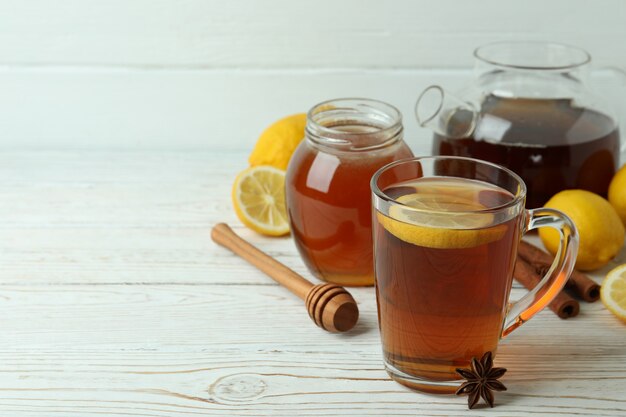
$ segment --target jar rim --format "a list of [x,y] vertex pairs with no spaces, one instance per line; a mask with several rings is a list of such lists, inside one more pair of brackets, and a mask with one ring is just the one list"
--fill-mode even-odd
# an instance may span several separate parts
[[558,71],[569,70],[583,66],[591,62],[591,56],[587,51],[579,47],[561,43],[538,41],[497,41],[480,46],[474,50],[474,57],[478,60],[494,66],[512,69],[531,70]]
[[[353,148],[350,150],[368,150],[385,146],[391,141],[393,142],[403,130],[402,119],[402,113],[394,106],[380,100],[356,97],[350,97],[327,100],[316,104],[307,112],[307,135],[317,142],[325,145],[338,146],[353,145],[353,140],[348,140],[355,137],[362,138],[372,137],[374,143],[369,143],[362,147]],[[350,116],[368,117],[373,122],[379,122],[368,125],[376,130],[350,131],[338,129],[334,126],[330,127],[321,123],[324,116],[334,115],[336,120],[350,120]]]

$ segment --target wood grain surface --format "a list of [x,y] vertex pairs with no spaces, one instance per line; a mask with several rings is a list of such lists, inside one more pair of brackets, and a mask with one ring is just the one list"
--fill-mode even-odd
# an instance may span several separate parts
[[[230,186],[235,174],[246,165],[246,154],[130,152],[0,152],[0,416],[181,416],[204,415],[235,416],[428,416],[458,415],[479,416],[626,416],[626,328],[599,303],[582,303],[579,317],[562,321],[547,309],[501,342],[495,364],[510,369],[503,379],[509,390],[496,396],[496,408],[467,411],[465,398],[425,395],[413,392],[390,380],[383,369],[373,288],[351,289],[362,315],[356,328],[345,334],[330,334],[313,325],[298,298],[210,239],[210,227],[218,221],[227,221],[241,235],[309,279],[290,238],[269,239],[259,236],[241,226],[230,208]],[[609,267],[626,260],[624,251],[613,264],[593,275],[599,281]],[[513,299],[526,292],[516,284]]]

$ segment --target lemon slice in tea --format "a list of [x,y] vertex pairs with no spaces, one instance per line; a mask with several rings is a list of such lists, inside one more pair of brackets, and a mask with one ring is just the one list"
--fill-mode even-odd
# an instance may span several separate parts
[[493,214],[481,212],[487,208],[475,200],[463,195],[458,195],[427,193],[413,193],[399,197],[395,201],[419,210],[413,211],[399,205],[390,206],[388,217],[377,211],[377,217],[382,226],[394,236],[408,243],[424,247],[444,249],[459,248],[471,248],[497,240],[503,237],[507,229],[506,225],[502,224],[492,226],[494,218]]

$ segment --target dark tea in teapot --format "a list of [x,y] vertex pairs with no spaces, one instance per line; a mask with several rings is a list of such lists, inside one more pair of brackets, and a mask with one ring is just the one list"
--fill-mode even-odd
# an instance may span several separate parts
[[[620,142],[618,129],[612,119],[599,112],[581,107],[577,107],[571,99],[504,98],[491,94],[486,96],[481,104],[479,121],[473,129],[468,129],[467,124],[471,122],[473,116],[461,110],[450,115],[447,125],[448,137],[439,133],[434,134],[433,154],[464,156],[487,160],[507,167],[520,175],[528,187],[527,207],[541,207],[551,196],[564,189],[576,188],[588,190],[606,197],[609,183],[617,168]],[[465,132],[471,130],[471,134],[462,138],[454,137],[456,132]]]

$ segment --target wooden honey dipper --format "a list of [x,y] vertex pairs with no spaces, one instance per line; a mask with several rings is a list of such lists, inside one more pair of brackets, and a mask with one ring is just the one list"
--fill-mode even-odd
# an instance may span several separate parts
[[229,249],[265,273],[278,283],[285,287],[304,301],[310,317],[319,327],[330,332],[344,332],[353,328],[357,321],[359,314],[357,305],[353,297],[342,287],[331,283],[313,284],[283,264],[271,257],[240,237],[226,223],[218,223],[212,228],[211,237],[217,243]]

